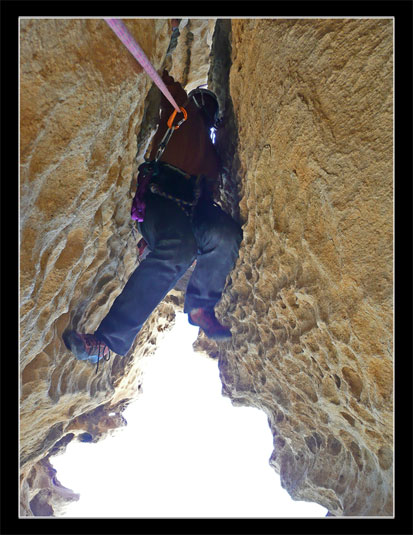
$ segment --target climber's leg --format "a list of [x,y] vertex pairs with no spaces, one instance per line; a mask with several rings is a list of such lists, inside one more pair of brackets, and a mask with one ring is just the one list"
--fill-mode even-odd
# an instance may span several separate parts
[[227,276],[233,267],[237,258],[242,237],[242,229],[238,223],[218,206],[210,202],[201,202],[195,212],[193,222],[193,231],[198,247],[198,254],[196,266],[189,281],[186,294],[184,311],[189,313],[192,309],[200,308],[212,311],[215,305],[221,297],[225,284]]
[[122,292],[115,300],[108,314],[103,320],[95,333],[96,337],[104,342],[116,353],[122,355],[126,354],[145,321],[160,302],[190,266],[196,257],[197,245],[191,227],[189,219],[184,213],[174,202],[152,194],[147,195],[145,222],[140,224],[140,231],[150,247],[151,251],[134,272],[125,286]]

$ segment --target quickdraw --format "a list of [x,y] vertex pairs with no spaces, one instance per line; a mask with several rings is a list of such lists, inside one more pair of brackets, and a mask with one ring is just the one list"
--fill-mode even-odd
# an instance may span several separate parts
[[174,131],[180,127],[183,122],[187,120],[187,113],[184,107],[180,107],[181,112],[183,113],[183,117],[177,125],[172,125],[177,113],[177,110],[174,110],[168,120],[167,123],[168,128],[166,132],[159,145],[155,158],[156,163],[162,155]]

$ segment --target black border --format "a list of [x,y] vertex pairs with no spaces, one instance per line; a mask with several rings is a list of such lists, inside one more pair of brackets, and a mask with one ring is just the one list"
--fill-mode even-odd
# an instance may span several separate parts
[[[150,2],[66,1],[23,2],[6,0],[1,2],[2,116],[2,245],[6,245],[1,266],[2,281],[7,289],[14,288],[18,291],[18,178],[17,173],[18,151],[18,16],[144,16],[148,17],[171,16],[181,17],[194,16],[266,17],[285,16],[365,17],[393,16],[395,21],[395,127],[396,131],[395,168],[395,280],[396,430],[395,515],[394,519],[378,518],[278,519],[135,519],[19,519],[17,515],[18,489],[17,459],[18,455],[17,427],[18,397],[10,393],[18,373],[17,317],[18,313],[17,299],[2,299],[2,405],[2,438],[1,442],[2,474],[1,481],[2,487],[1,532],[7,534],[40,533],[80,534],[85,533],[253,533],[288,533],[292,534],[323,533],[351,534],[362,533],[409,535],[413,533],[412,508],[412,491],[411,374],[412,347],[406,344],[406,331],[412,339],[411,302],[412,254],[405,254],[412,242],[411,238],[412,126],[412,4],[411,0],[399,1],[294,2],[202,2]],[[411,307],[400,307],[406,301]]]

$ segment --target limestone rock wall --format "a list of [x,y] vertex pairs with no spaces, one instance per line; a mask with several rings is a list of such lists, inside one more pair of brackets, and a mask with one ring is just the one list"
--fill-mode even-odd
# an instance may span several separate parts
[[55,470],[48,459],[44,458],[32,466],[26,477],[22,479],[21,492],[21,516],[37,516],[48,517],[62,514],[70,503],[79,499],[80,495],[63,486],[58,479]]
[[181,19],[179,23],[179,38],[171,59],[170,75],[176,80],[180,80],[186,91],[189,92],[199,86],[207,83],[209,67],[209,56],[212,44],[212,40],[215,27],[216,19]]
[[281,476],[282,484],[295,499],[319,502],[335,515],[392,515],[393,375],[392,255],[393,245],[393,144],[393,79],[392,20],[351,20],[261,20],[232,20],[229,44],[232,56],[229,84],[238,143],[233,159],[233,184],[237,185],[244,236],[239,258],[217,312],[233,328],[233,341],[218,345],[201,339],[196,344],[218,357],[224,392],[236,403],[253,405],[266,411],[275,440],[271,464]]
[[[60,499],[49,473],[47,458],[57,446],[85,436],[97,441],[122,424],[121,412],[127,402],[138,395],[142,378],[142,358],[154,352],[159,336],[173,324],[175,305],[166,300],[141,332],[137,352],[134,347],[125,358],[116,355],[95,374],[95,367],[76,360],[63,344],[61,335],[69,326],[90,333],[96,328],[137,264],[136,238],[132,233],[130,206],[135,189],[137,167],[143,160],[143,153],[151,135],[150,128],[141,133],[141,122],[157,101],[148,76],[102,19],[20,19],[20,231],[20,461],[22,482],[21,515],[53,515],[60,507]],[[123,21],[157,70],[161,70],[171,35],[170,20],[135,19]]]

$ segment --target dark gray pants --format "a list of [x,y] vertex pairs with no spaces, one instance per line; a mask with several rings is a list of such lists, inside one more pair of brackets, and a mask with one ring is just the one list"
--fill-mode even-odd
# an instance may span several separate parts
[[196,208],[192,222],[173,201],[149,193],[146,198],[146,214],[144,222],[139,224],[139,230],[147,242],[151,251],[133,273],[121,293],[115,300],[108,314],[101,323],[95,334],[99,339],[103,341],[117,354],[124,355],[128,352],[136,336],[151,313],[197,258],[197,262],[188,284],[185,300],[184,312],[200,307],[212,310],[221,297],[227,276],[235,264],[242,237],[241,227],[235,220],[211,202],[201,200]]

